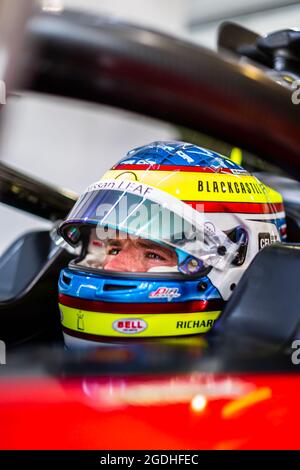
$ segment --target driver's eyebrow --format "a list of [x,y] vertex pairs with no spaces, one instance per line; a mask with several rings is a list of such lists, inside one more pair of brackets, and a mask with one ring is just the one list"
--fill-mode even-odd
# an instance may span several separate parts
[[122,243],[121,244],[120,240],[116,239],[108,239],[106,242],[106,246],[113,246],[111,245],[121,247]]

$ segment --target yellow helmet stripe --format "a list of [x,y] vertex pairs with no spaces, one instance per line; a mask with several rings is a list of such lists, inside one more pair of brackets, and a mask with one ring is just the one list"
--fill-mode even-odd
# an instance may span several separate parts
[[279,193],[260,182],[254,177],[248,174],[242,175],[237,175],[218,173],[212,173],[165,171],[144,171],[136,170],[131,172],[119,170],[110,170],[104,176],[101,181],[109,179],[116,179],[127,181],[135,181],[149,185],[162,190],[177,198],[182,200],[205,201],[244,202],[263,203],[269,202],[274,203],[282,203],[282,197]]
[[220,311],[198,312],[190,313],[168,314],[152,314],[130,315],[93,312],[76,309],[60,304],[61,318],[62,325],[69,330],[89,335],[95,335],[113,337],[148,337],[171,336],[205,333],[210,330],[216,320],[220,316]]

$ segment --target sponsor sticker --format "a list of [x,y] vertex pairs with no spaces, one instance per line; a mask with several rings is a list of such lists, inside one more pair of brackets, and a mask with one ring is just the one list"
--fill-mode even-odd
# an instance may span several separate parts
[[132,159],[128,159],[130,160],[125,160],[121,162],[118,163],[118,165],[131,165],[129,164],[136,165],[155,165],[157,162],[154,161],[149,159],[142,159],[138,160]]
[[113,180],[103,180],[99,182],[94,183],[87,188],[86,192],[91,192],[101,190],[114,190],[118,191],[127,192],[141,196],[146,197],[152,192],[154,188],[148,186],[134,181],[120,180],[117,179]]
[[276,235],[266,232],[264,233],[259,233],[258,235],[258,239],[259,251],[268,245],[275,243],[280,240],[279,239]]
[[264,184],[248,180],[240,181],[228,180],[228,177],[223,180],[218,179],[210,180],[198,179],[198,192],[211,193],[244,194],[258,194],[262,195],[267,193],[267,188]]
[[216,229],[213,223],[209,222],[205,222],[204,227],[205,233],[209,236],[214,236],[216,232]]
[[154,291],[150,292],[149,297],[149,298],[153,298],[166,299],[169,301],[171,301],[175,298],[181,297],[179,290],[180,289],[176,287],[172,288],[164,287],[160,287]]
[[191,329],[203,327],[208,327],[212,328],[216,320],[214,319],[206,319],[208,320],[203,319],[201,320],[181,321],[177,321],[176,328],[179,329]]
[[242,169],[237,169],[231,168],[232,173],[237,175],[242,174],[248,174],[248,172],[246,170]]
[[77,330],[82,331],[86,330],[85,329],[84,317],[84,313],[80,312],[78,312],[77,315]]
[[141,319],[137,318],[127,318],[123,319],[119,319],[113,322],[112,326],[114,330],[120,333],[131,334],[135,334],[140,333],[146,330],[148,326],[147,322]]

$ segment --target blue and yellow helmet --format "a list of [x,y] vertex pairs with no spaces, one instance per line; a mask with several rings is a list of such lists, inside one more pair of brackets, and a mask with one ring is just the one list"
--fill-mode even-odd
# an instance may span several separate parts
[[215,152],[192,144],[181,142],[155,142],[131,151],[98,181],[87,188],[59,229],[59,233],[72,247],[78,247],[80,254],[59,276],[59,301],[63,331],[67,343],[111,339],[165,337],[205,333],[211,329],[234,288],[256,253],[267,244],[281,241],[285,232],[285,216],[281,195],[263,184],[239,165]]

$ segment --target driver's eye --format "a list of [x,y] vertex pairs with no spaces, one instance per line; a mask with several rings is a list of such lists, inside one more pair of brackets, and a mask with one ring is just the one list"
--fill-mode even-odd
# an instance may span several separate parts
[[121,250],[119,249],[121,248],[110,248],[108,251],[108,255],[112,255],[114,256],[118,255]]
[[164,261],[166,259],[164,258],[158,254],[154,252],[149,252],[145,254],[148,259]]

